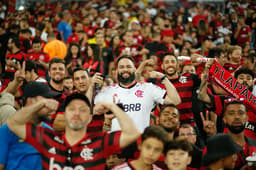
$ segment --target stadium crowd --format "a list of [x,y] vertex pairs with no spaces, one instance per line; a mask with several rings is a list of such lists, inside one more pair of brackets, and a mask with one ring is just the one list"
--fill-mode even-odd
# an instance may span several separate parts
[[0,5],[0,139],[0,170],[28,169],[73,170],[89,169],[94,170],[148,170],[183,170],[256,169],[256,89],[255,80],[256,62],[256,0],[229,0],[217,2],[180,0],[175,1],[147,0],[131,0],[37,1],[30,1],[16,8],[14,0],[1,0]]

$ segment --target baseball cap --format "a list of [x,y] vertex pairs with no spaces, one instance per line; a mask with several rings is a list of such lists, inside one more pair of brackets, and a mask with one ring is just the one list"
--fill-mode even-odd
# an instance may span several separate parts
[[78,99],[84,101],[90,108],[91,113],[92,115],[91,105],[89,99],[88,100],[87,96],[84,95],[79,93],[73,93],[68,96],[66,98],[64,102],[64,108],[66,108],[69,103],[73,100]]
[[25,99],[29,97],[44,96],[42,97],[51,98],[60,97],[61,95],[61,93],[59,93],[51,91],[50,87],[46,84],[41,82],[31,82],[27,83],[24,87],[23,92],[23,98]]

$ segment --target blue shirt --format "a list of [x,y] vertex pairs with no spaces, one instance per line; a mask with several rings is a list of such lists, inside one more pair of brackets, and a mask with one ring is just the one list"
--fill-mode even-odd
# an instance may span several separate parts
[[42,170],[42,164],[41,157],[37,150],[35,148],[28,144],[22,141],[10,130],[6,124],[1,127],[0,128],[0,164],[2,164],[5,166],[4,170],[12,170],[16,169],[23,170]]
[[58,31],[62,33],[65,43],[66,42],[68,37],[72,34],[72,28],[70,24],[63,21],[61,21],[58,25]]

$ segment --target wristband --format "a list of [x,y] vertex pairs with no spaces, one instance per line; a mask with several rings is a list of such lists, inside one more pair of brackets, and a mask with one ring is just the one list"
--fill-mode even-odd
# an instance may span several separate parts
[[161,82],[168,76],[164,75],[160,80],[161,80]]

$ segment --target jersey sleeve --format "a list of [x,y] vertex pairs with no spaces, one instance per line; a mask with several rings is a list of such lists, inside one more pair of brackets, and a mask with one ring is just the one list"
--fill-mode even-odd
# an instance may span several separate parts
[[25,142],[29,143],[31,145],[35,148],[40,152],[42,151],[43,140],[44,136],[44,130],[45,128],[31,124],[26,124],[26,133]]
[[103,88],[95,97],[94,100],[94,104],[98,103],[99,102],[107,101],[111,102],[113,99],[110,101],[109,97],[110,95],[108,93],[108,89],[107,91],[108,87],[105,87],[107,88]]
[[18,138],[15,134],[11,132],[7,125],[6,124],[4,125],[0,128],[0,152],[1,150],[0,159],[0,164],[6,165],[8,157],[9,148],[13,141],[14,142],[18,140]]
[[116,154],[121,152],[120,145],[120,141],[121,131],[117,131],[110,133],[106,133],[104,136],[104,153],[107,158],[109,155]]
[[224,101],[226,97],[222,95],[223,96],[215,95],[210,95],[210,98],[212,106],[212,111],[215,112],[219,117],[224,111]]
[[146,90],[150,90],[149,91],[155,103],[162,104],[164,104],[164,100],[167,94],[166,90],[159,87],[151,83],[149,83],[149,88]]

